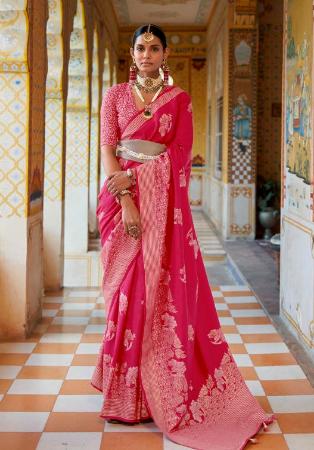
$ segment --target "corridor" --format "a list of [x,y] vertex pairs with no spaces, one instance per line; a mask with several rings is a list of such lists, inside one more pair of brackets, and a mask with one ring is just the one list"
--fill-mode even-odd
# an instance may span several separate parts
[[[134,276],[141,299],[154,297],[149,279],[164,273],[163,256],[170,258],[165,271],[177,270],[168,281],[178,280],[178,292],[160,297],[171,303],[172,298],[198,319],[208,296],[204,288],[200,291],[196,268],[200,248],[223,330],[246,383],[267,413],[275,413],[277,421],[257,435],[258,445],[249,442],[244,450],[314,450],[314,87],[314,0],[0,0],[0,450],[185,450],[167,439],[153,423],[130,427],[106,423],[99,416],[103,396],[91,386],[90,381],[106,325],[101,287],[103,275],[102,256],[113,273],[105,272],[110,290],[125,268],[122,280],[132,291],[125,248],[135,250],[135,241],[128,242],[116,209],[109,221],[106,214],[118,206],[104,188],[106,176],[112,174],[103,159],[120,154],[122,141],[143,140],[148,149],[135,155],[139,163],[150,162],[143,168],[127,171],[132,149],[120,159],[111,158],[115,168],[125,169],[130,189],[116,189],[119,196],[136,194],[141,203],[136,220],[145,223],[142,244],[154,266],[147,265]],[[212,354],[192,361],[184,392],[192,393],[194,375],[202,398],[206,363],[215,367],[207,375],[221,380],[222,357],[215,359]],[[201,342],[202,322],[187,321],[182,328],[183,341],[195,351],[192,341]],[[156,338],[162,376],[166,373],[170,381],[165,399],[172,399],[173,375]],[[228,399],[226,416],[238,431],[248,432],[248,421],[229,411],[233,403]],[[168,251],[163,251],[154,232],[161,227],[162,216],[167,217],[165,232]],[[184,227],[190,220],[188,204],[192,211],[198,242],[191,227],[182,238]],[[162,384],[149,374],[147,378],[156,384],[146,392],[155,394]],[[234,436],[215,427],[216,438]],[[134,208],[127,232],[134,230]],[[122,407],[127,405],[119,391],[117,396]],[[119,352],[117,341],[110,338],[110,344]],[[200,420],[193,411],[189,423]],[[159,164],[162,159],[169,160],[163,170]],[[122,244],[119,250],[110,246],[111,242]],[[169,154],[158,159],[160,148]],[[135,319],[147,317],[134,310]],[[210,349],[205,339],[200,351]],[[216,412],[207,416],[216,424]],[[100,242],[109,244],[101,254]],[[153,334],[147,320],[147,336]],[[189,313],[177,317],[189,320]],[[247,424],[241,431],[238,422]],[[239,407],[238,413],[251,409]]]
[[[166,439],[154,424],[144,424],[131,427],[106,423],[98,416],[103,396],[89,384],[106,323],[100,289],[90,288],[66,288],[43,298],[43,318],[33,334],[25,341],[0,343],[0,448],[14,450],[162,450],[184,450],[184,448]],[[276,413],[277,421],[257,436],[258,446],[249,443],[246,449],[271,450],[312,450],[314,439],[314,390],[255,295],[249,286],[232,282],[232,276],[218,255],[224,254],[224,249],[202,214],[194,212],[194,219],[199,241],[208,271],[221,279],[229,278],[230,285],[212,285],[212,290],[223,331],[247,385],[266,411]]]

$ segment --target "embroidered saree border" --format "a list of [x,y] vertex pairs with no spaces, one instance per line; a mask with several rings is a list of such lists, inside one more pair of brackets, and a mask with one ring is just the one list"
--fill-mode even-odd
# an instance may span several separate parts
[[161,267],[164,245],[168,203],[168,191],[170,179],[170,163],[169,156],[165,154],[155,161],[141,166],[141,170],[138,171],[138,180],[140,192],[140,199],[141,221],[143,229],[142,242],[143,259],[145,272],[146,308],[146,313],[143,338],[141,362],[141,367],[142,381],[148,403],[153,415],[155,423],[162,429],[165,428],[163,421],[163,407],[162,400],[157,389],[151,390],[150,387],[156,385],[156,380],[151,383],[151,377],[156,375],[154,372],[154,353],[152,347],[152,340],[151,331],[153,326],[154,312],[156,305],[159,283],[161,275]]
[[[165,105],[174,98],[181,93],[185,91],[178,87],[175,87],[167,93],[166,91],[163,95],[156,99],[156,101],[152,103],[151,109],[153,114],[160,108]],[[147,120],[143,115],[142,110],[132,119],[126,127],[122,134],[121,139],[125,140],[128,138],[144,124]]]

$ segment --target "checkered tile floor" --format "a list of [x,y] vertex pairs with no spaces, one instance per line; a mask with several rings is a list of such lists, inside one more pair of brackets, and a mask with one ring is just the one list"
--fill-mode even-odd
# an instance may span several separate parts
[[221,243],[217,237],[215,232],[209,224],[202,212],[193,211],[193,219],[197,237],[204,261],[224,261],[226,257],[226,253]]
[[[153,423],[131,427],[108,424],[98,417],[102,399],[101,394],[90,386],[89,382],[96,359],[105,324],[103,301],[98,290],[68,289],[52,296],[44,297],[44,317],[32,337],[22,342],[0,343],[0,448],[14,450],[104,449],[109,450],[180,450],[185,449],[166,439]],[[253,294],[246,286],[217,286],[212,288],[221,323],[234,355],[248,386],[267,412],[275,412],[279,420],[258,437],[258,450],[314,450],[314,391],[301,369],[290,353]]]

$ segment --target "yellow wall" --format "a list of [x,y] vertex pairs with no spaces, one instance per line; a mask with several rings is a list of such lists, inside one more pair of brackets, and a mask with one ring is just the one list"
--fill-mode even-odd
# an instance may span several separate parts
[[[216,117],[217,105],[217,101],[220,96],[223,96],[223,141],[222,164],[222,181],[227,182],[228,170],[228,94],[229,87],[228,84],[228,13],[227,2],[221,1],[215,9],[210,20],[207,35],[208,50],[207,54],[208,72],[208,79],[210,83],[208,87],[208,104],[211,108],[211,136],[209,145],[210,151],[209,158],[209,172],[214,177],[215,167],[216,137],[217,122]],[[221,60],[222,64],[220,71],[218,65],[219,52],[221,52]]]

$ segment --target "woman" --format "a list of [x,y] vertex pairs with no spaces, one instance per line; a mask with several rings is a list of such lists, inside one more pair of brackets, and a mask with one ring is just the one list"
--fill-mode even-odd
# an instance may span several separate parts
[[[131,52],[133,59],[129,83],[122,83],[108,89],[103,100],[101,115],[102,125],[102,159],[108,178],[99,196],[98,213],[104,271],[103,289],[107,312],[107,326],[92,379],[92,385],[104,393],[104,401],[101,416],[111,422],[136,423],[152,420],[171,440],[196,449],[229,450],[241,450],[263,424],[269,423],[274,419],[266,415],[247,388],[233,359],[221,330],[194,229],[188,198],[188,189],[191,165],[192,129],[192,110],[190,96],[178,87],[167,85],[168,71],[166,60],[169,53],[163,31],[157,26],[149,25],[138,28],[134,34]],[[164,83],[159,74],[160,66],[164,71]]]

